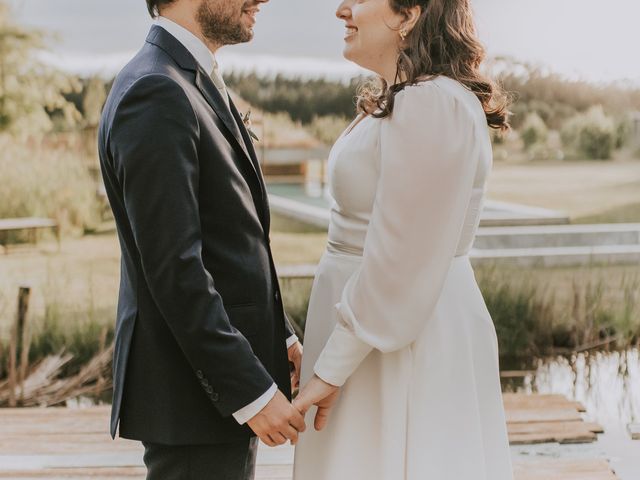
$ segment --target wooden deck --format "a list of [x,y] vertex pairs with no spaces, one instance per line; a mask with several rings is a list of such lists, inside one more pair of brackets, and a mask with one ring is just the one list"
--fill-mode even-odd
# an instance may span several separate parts
[[513,445],[555,442],[563,444],[576,443],[589,443],[597,440],[597,433],[602,433],[604,429],[599,425],[583,421],[581,413],[585,411],[585,407],[576,402],[569,401],[563,395],[537,395],[503,394],[510,442]]
[[[0,479],[144,479],[144,469],[141,462],[141,448],[138,443],[125,440],[112,441],[107,433],[109,413],[109,407],[94,407],[86,409],[0,409]],[[581,417],[582,406],[561,396],[549,395],[528,396],[504,394],[510,440],[513,445],[548,442],[571,443],[592,442],[602,430],[599,426],[584,422]],[[616,480],[606,459],[546,460],[519,461],[514,466],[517,480]],[[272,449],[263,446],[259,451],[257,480],[291,480],[293,449],[289,445]]]

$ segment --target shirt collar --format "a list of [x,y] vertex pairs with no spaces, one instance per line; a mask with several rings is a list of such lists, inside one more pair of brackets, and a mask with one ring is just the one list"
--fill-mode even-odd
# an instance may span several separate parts
[[165,17],[159,16],[154,23],[166,30],[170,34],[178,40],[193,56],[207,74],[211,76],[217,63],[215,56],[203,42],[195,35],[185,28]]

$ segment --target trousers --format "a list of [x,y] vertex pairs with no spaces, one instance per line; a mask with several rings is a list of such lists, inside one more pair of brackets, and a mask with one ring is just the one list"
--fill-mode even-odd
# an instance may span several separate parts
[[258,445],[258,437],[252,437],[233,443],[210,445],[177,446],[163,445],[144,442],[144,460],[147,470],[146,480],[254,480],[255,467]]

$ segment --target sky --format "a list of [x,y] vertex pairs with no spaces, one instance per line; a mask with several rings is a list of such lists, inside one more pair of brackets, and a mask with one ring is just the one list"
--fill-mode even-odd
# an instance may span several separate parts
[[[471,0],[480,37],[491,56],[505,55],[544,66],[572,78],[579,78],[597,82],[625,80],[640,84],[640,65],[637,48],[640,44],[640,29],[637,25],[640,14],[640,0],[486,0]],[[57,32],[58,39],[50,42],[49,60],[64,68],[81,73],[101,73],[108,75],[115,73],[142,44],[151,23],[144,0],[8,0],[14,9],[14,15],[19,22]],[[347,78],[359,72],[358,68],[341,58],[344,26],[334,15],[339,0],[271,0],[260,12],[254,41],[248,45],[225,47],[219,53],[222,70],[256,70],[262,73],[281,73]]]

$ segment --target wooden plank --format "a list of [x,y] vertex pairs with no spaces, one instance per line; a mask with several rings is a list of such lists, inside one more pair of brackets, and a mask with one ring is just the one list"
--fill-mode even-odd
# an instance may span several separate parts
[[629,423],[627,427],[627,429],[633,441],[634,440],[640,440],[640,423]]
[[579,402],[571,401],[562,395],[548,394],[535,394],[531,395],[508,393],[503,393],[503,400],[506,409],[535,409],[542,408],[546,409],[550,408],[573,409],[582,412],[586,411],[585,407]]
[[507,423],[510,443],[513,445],[519,445],[533,443],[537,443],[556,442],[564,444],[569,443],[589,443],[597,440],[597,436],[595,432],[590,429],[591,425],[583,422],[538,422],[534,423]]
[[599,424],[592,422],[584,422],[584,423],[589,430],[595,433],[604,433],[604,428]]
[[515,434],[529,432],[533,433],[544,432],[558,432],[579,430],[596,433],[601,433],[597,430],[601,427],[597,424],[582,422],[575,422],[546,422],[524,423],[508,423],[507,425],[509,433],[513,433]]
[[34,471],[10,471],[0,472],[0,479],[8,479],[33,480],[40,479],[55,480],[70,479],[117,480],[144,479],[146,475],[146,470],[142,467],[136,468],[130,467],[128,468],[83,468],[61,469],[50,469]]
[[518,434],[509,435],[509,441],[510,445],[529,445],[545,443],[577,444],[591,443],[597,441],[597,435],[592,432],[577,431],[579,432],[567,431],[569,432],[563,432],[551,433],[545,432],[541,433],[529,432]]
[[565,460],[555,460],[548,460],[522,461],[514,463],[514,474],[515,480],[616,480],[617,478],[606,460],[591,460],[587,459]]
[[[50,469],[38,471],[12,471],[0,472],[0,479],[16,479],[25,480],[48,479],[48,480],[69,479],[117,480],[144,479],[146,475],[146,470],[142,467],[132,467],[128,468],[84,468],[62,469]],[[256,475],[255,480],[291,480],[292,476],[292,466],[258,466],[256,470]]]
[[0,452],[4,455],[48,455],[85,454],[112,453],[135,451],[139,451],[141,447],[139,442],[120,439],[114,442],[108,434],[65,433],[62,431],[58,433],[21,435],[4,435],[0,437]]
[[524,423],[547,422],[569,422],[573,421],[578,422],[582,421],[582,416],[577,410],[564,408],[563,409],[554,408],[550,409],[506,409],[505,414],[508,423]]
[[258,465],[256,469],[256,475],[255,480],[291,480],[293,473],[293,466],[291,465],[282,466],[278,465],[277,466],[267,465]]

